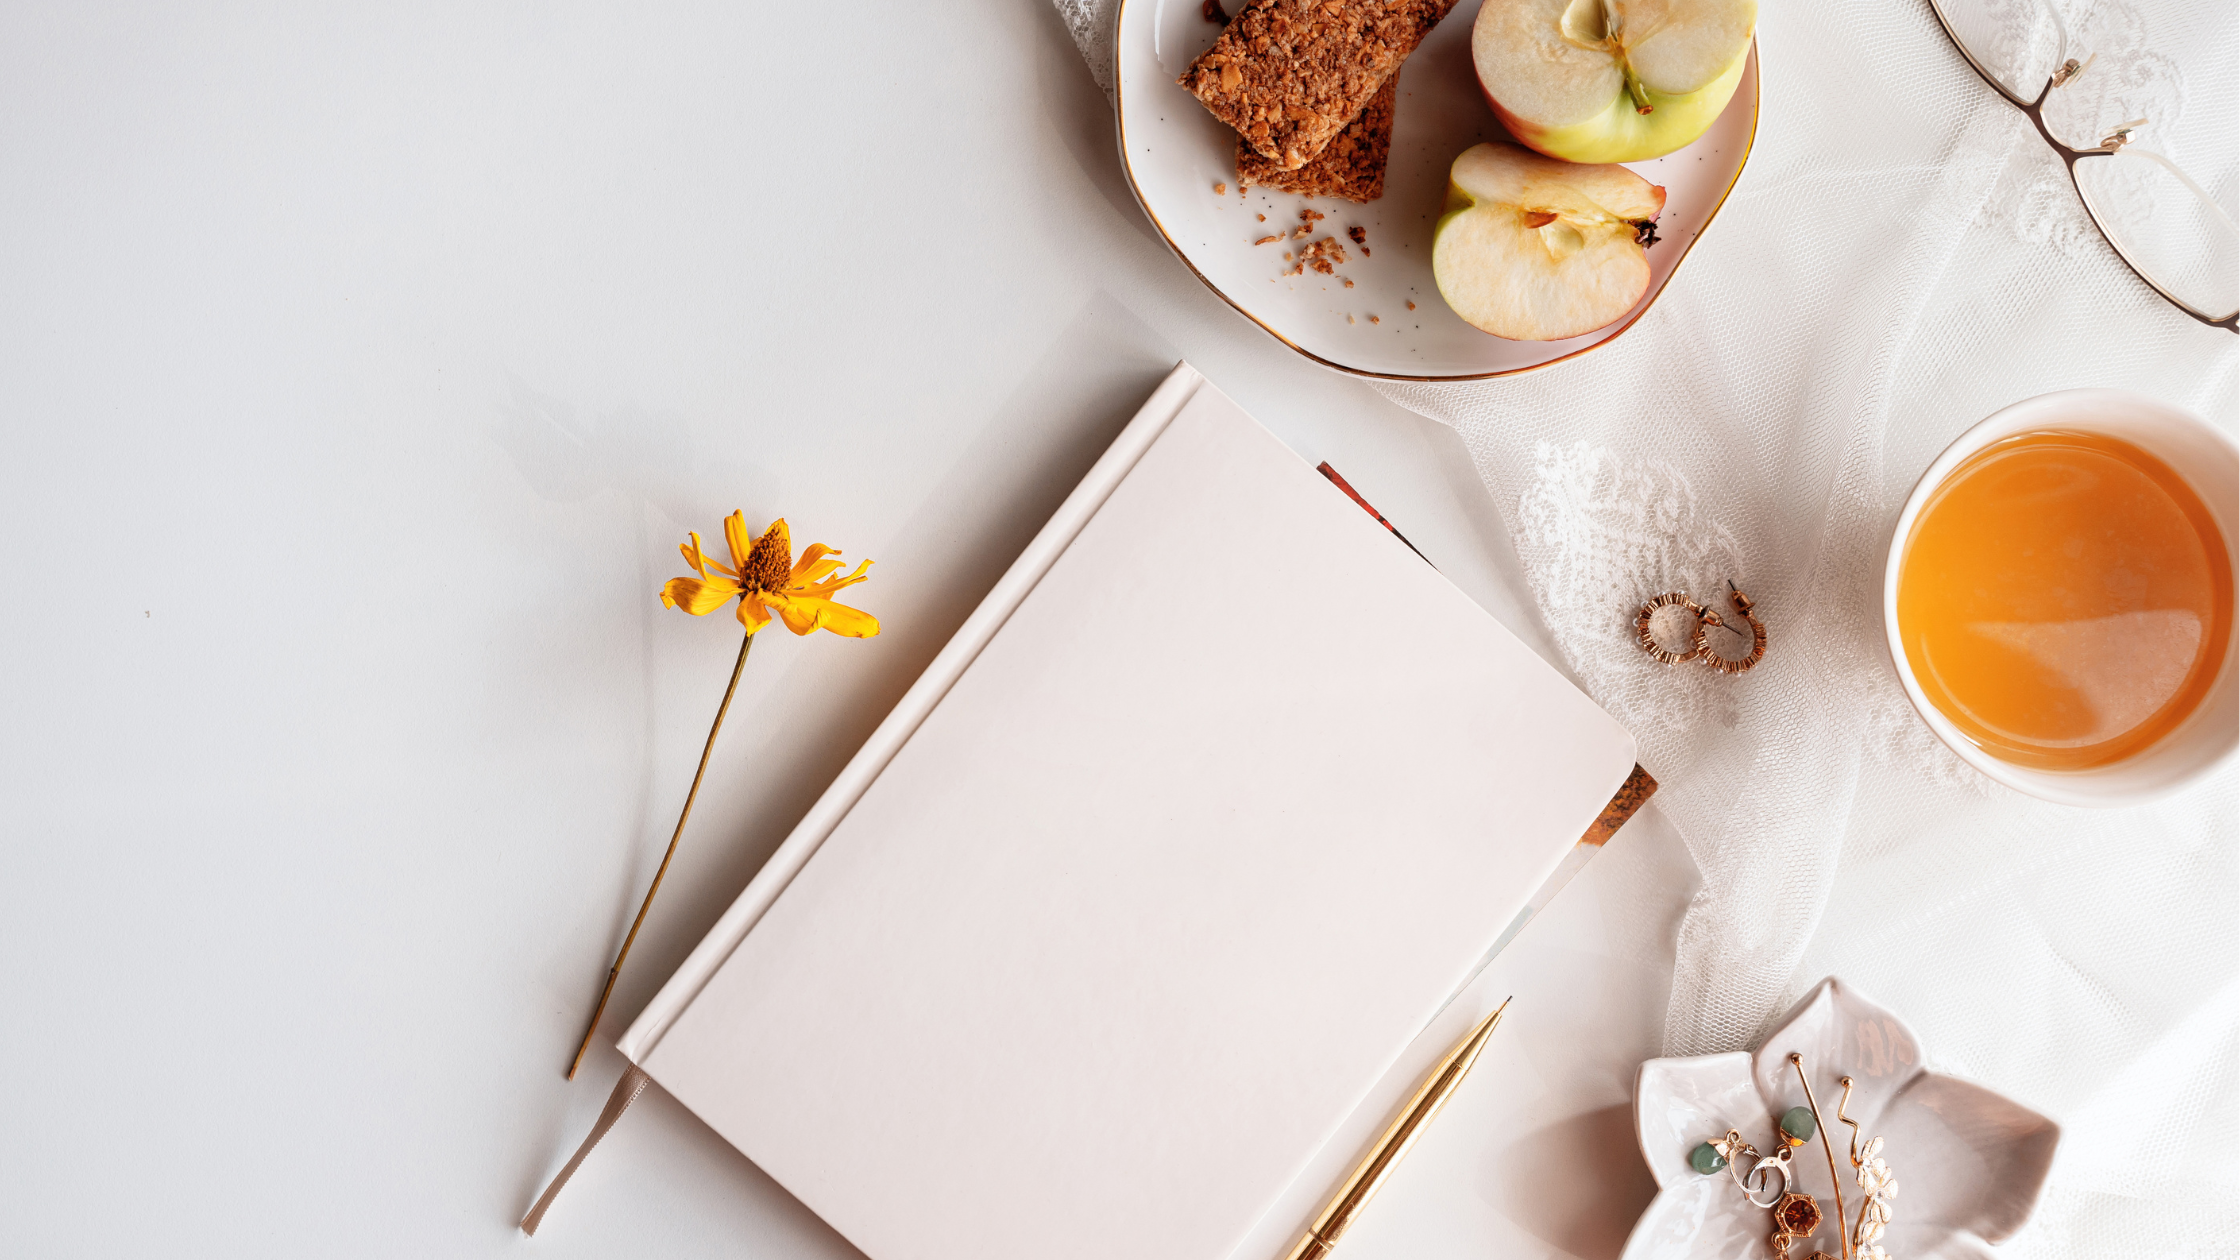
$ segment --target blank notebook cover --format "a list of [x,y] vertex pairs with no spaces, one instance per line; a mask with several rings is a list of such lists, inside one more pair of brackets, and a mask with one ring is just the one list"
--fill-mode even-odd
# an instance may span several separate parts
[[1625,780],[1636,757],[1632,737],[1443,577],[1185,365],[1175,372],[812,814],[620,1043],[655,1080],[875,1260],[1222,1260],[1232,1254],[1480,961]]

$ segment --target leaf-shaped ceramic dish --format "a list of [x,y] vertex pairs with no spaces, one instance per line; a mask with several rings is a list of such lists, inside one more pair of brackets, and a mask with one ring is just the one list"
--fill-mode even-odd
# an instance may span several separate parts
[[[1883,1137],[1882,1154],[1902,1189],[1880,1246],[1903,1260],[1991,1260],[1989,1245],[2008,1237],[2027,1220],[2038,1198],[2060,1134],[2055,1123],[1987,1089],[1924,1069],[1919,1042],[1901,1020],[1829,977],[1795,1008],[1757,1051],[1647,1061],[1635,1083],[1639,1143],[1660,1192],[1630,1234],[1621,1260],[1761,1260],[1770,1255],[1770,1211],[1750,1206],[1728,1172],[1700,1175],[1689,1163],[1692,1150],[1734,1128],[1759,1151],[1772,1151],[1777,1117],[1807,1101],[1787,1056],[1801,1052],[1832,1140],[1846,1208],[1855,1222],[1861,1196],[1848,1155],[1852,1131],[1835,1119],[1842,1076],[1856,1081],[1846,1113],[1860,1123],[1860,1139]],[[1791,1255],[1840,1254],[1826,1153],[1816,1139],[1794,1153],[1799,1189],[1816,1197],[1827,1217],[1817,1234],[1792,1244]]]
[[[1118,20],[1116,82],[1121,157],[1137,198],[1168,244],[1206,285],[1258,326],[1312,360],[1354,375],[1399,380],[1471,380],[1513,375],[1576,357],[1618,338],[1650,309],[1733,188],[1749,155],[1760,113],[1757,45],[1727,110],[1700,139],[1667,157],[1627,165],[1668,192],[1657,244],[1648,249],[1651,281],[1642,299],[1625,317],[1591,334],[1554,342],[1507,342],[1466,325],[1441,299],[1431,273],[1431,241],[1453,159],[1476,142],[1507,139],[1479,90],[1469,48],[1478,0],[1458,4],[1403,66],[1384,195],[1365,206],[1333,198],[1307,199],[1258,187],[1239,194],[1232,133],[1174,81],[1221,31],[1203,16],[1201,0],[1123,0]],[[1352,258],[1336,275],[1284,277],[1283,243],[1254,247],[1254,240],[1298,226],[1298,210],[1310,206],[1328,216],[1316,230],[1337,236]],[[1363,228],[1369,257],[1345,236],[1347,227]]]

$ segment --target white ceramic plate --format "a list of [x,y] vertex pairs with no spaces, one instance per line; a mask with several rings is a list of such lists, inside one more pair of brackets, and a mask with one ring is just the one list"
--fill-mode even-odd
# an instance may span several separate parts
[[1894,1015],[1829,977],[1795,1008],[1757,1051],[1646,1061],[1636,1077],[1636,1120],[1641,1149],[1660,1190],[1629,1236],[1621,1260],[1757,1260],[1770,1254],[1771,1213],[1749,1205],[1728,1170],[1702,1176],[1688,1164],[1692,1149],[1735,1128],[1759,1151],[1775,1150],[1774,1127],[1780,1114],[1807,1101],[1787,1056],[1802,1053],[1822,1117],[1835,1142],[1830,1152],[1816,1139],[1795,1153],[1796,1189],[1816,1197],[1826,1216],[1818,1232],[1792,1245],[1791,1256],[1841,1255],[1827,1161],[1831,1156],[1840,1175],[1847,1221],[1856,1223],[1863,1197],[1850,1156],[1852,1129],[1837,1122],[1841,1077],[1852,1076],[1857,1084],[1845,1114],[1860,1122],[1859,1139],[1883,1138],[1882,1156],[1895,1179],[1887,1233],[1871,1242],[1906,1260],[1991,1260],[1989,1248],[2022,1227],[2035,1206],[2060,1137],[2055,1123],[1983,1087],[1924,1069],[1924,1052],[1912,1031]]
[[[1650,248],[1651,282],[1641,302],[1623,319],[1586,336],[1544,343],[1502,341],[1463,323],[1441,300],[1431,274],[1431,233],[1442,208],[1452,159],[1475,143],[1508,138],[1480,94],[1469,51],[1478,0],[1458,4],[1403,67],[1384,195],[1368,205],[1255,188],[1239,195],[1232,133],[1175,81],[1222,29],[1201,15],[1201,0],[1123,0],[1118,21],[1116,83],[1122,161],[1139,201],[1172,248],[1210,288],[1270,334],[1318,363],[1357,375],[1402,380],[1463,380],[1515,375],[1580,355],[1621,335],[1653,305],[1740,175],[1755,133],[1760,104],[1757,47],[1729,106],[1702,138],[1669,156],[1628,166],[1668,191],[1657,244]],[[1254,239],[1297,226],[1299,209],[1310,206],[1328,216],[1316,229],[1344,240],[1350,261],[1333,276],[1282,277],[1284,243],[1254,247]],[[1345,237],[1351,225],[1365,229],[1369,258]]]

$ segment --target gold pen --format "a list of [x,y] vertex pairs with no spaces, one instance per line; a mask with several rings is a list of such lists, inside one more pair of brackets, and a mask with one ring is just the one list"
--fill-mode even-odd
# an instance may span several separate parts
[[1511,999],[1506,999],[1440,1061],[1289,1254],[1288,1260],[1319,1260],[1331,1253],[1337,1242],[1471,1069]]

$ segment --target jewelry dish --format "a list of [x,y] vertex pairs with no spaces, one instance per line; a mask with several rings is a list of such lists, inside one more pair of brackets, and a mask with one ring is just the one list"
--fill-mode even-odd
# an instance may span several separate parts
[[[1384,195],[1366,204],[1238,186],[1234,134],[1175,81],[1223,30],[1203,15],[1200,0],[1122,0],[1117,28],[1115,88],[1122,164],[1140,205],[1186,266],[1217,295],[1277,339],[1317,363],[1362,377],[1413,381],[1479,380],[1519,374],[1577,357],[1618,338],[1652,307],[1738,180],[1750,151],[1759,115],[1759,49],[1753,42],[1745,72],[1726,110],[1697,141],[1662,158],[1626,165],[1668,193],[1648,255],[1651,279],[1642,299],[1621,319],[1586,335],[1552,342],[1507,341],[1477,330],[1450,311],[1432,278],[1432,232],[1445,204],[1449,168],[1474,143],[1509,139],[1481,94],[1470,52],[1477,2],[1460,3],[1435,27],[1401,70]],[[1256,246],[1253,241],[1298,227],[1302,207],[1328,216],[1316,231],[1346,239],[1348,227],[1363,230],[1337,274],[1284,276],[1287,241]]]
[[1988,1246],[2011,1236],[2030,1217],[2060,1138],[2054,1122],[1980,1086],[1926,1070],[1918,1038],[1895,1016],[1829,976],[1794,1008],[1757,1051],[1648,1060],[1636,1076],[1636,1121],[1640,1147],[1660,1191],[1628,1237],[1621,1260],[1758,1260],[1772,1255],[1773,1213],[1749,1203],[1727,1172],[1700,1173],[1690,1162],[1695,1148],[1733,1129],[1760,1150],[1777,1149],[1776,1120],[1808,1101],[1789,1056],[1796,1053],[1809,1071],[1830,1149],[1825,1156],[1817,1139],[1794,1151],[1795,1182],[1782,1187],[1811,1195],[1829,1207],[1816,1232],[1797,1236],[1790,1253],[1802,1260],[1815,1247],[1830,1256],[1843,1255],[1826,1158],[1841,1170],[1843,1199],[1856,1220],[1862,1196],[1846,1154],[1852,1132],[1837,1122],[1838,1083],[1847,1075],[1856,1083],[1843,1105],[1861,1140],[1886,1139],[1879,1154],[1903,1184],[1889,1186],[1890,1222],[1873,1245],[1902,1260],[1989,1260]]

